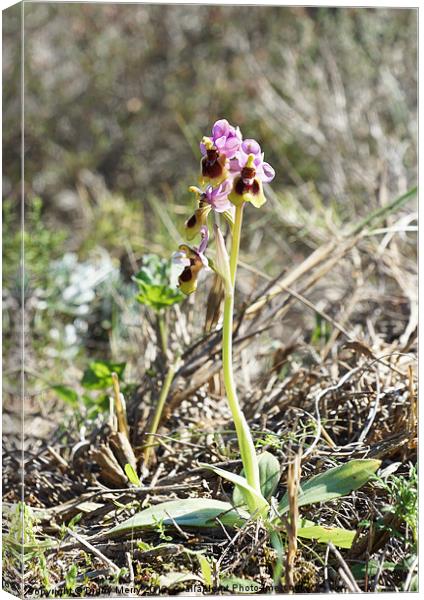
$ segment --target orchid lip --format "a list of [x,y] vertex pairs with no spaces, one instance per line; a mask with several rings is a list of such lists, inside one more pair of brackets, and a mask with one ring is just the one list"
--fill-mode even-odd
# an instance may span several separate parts
[[197,221],[196,216],[195,214],[188,219],[186,223],[186,227],[190,228],[194,227]]

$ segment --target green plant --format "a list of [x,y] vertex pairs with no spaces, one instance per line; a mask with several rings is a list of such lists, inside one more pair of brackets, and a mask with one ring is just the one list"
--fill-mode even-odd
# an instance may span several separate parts
[[75,527],[81,519],[83,515],[83,513],[77,513],[69,522],[68,524],[64,523],[61,524],[60,531],[60,536],[62,540],[64,539],[67,534],[68,530],[75,530]]
[[132,384],[123,382],[124,372],[126,367],[126,363],[103,360],[99,360],[91,361],[84,371],[81,381],[81,385],[85,391],[81,394],[72,388],[62,384],[57,384],[50,386],[59,398],[75,409],[79,409],[89,418],[95,418],[98,414],[109,410],[109,394],[108,392],[113,385],[114,372],[121,383],[121,389],[125,394],[133,388]]
[[43,200],[35,195],[28,202],[25,207],[25,227],[22,231],[19,212],[17,208],[19,204],[13,199],[4,199],[2,210],[3,218],[3,229],[5,233],[3,251],[3,275],[5,283],[10,284],[13,279],[17,285],[19,281],[19,268],[22,246],[23,242],[25,257],[25,271],[26,283],[33,286],[42,284],[48,278],[50,265],[52,258],[59,257],[67,235],[65,231],[61,229],[48,227],[43,212]]
[[20,501],[14,508],[9,510],[5,517],[5,521],[8,526],[8,530],[3,539],[4,544],[3,549],[3,558],[5,564],[9,564],[18,571],[31,570],[39,574],[44,586],[45,590],[49,590],[51,584],[49,571],[45,554],[45,551],[55,546],[57,542],[52,538],[47,537],[41,538],[37,535],[38,531],[37,525],[38,521],[31,507]]
[[68,592],[72,592],[76,589],[77,585],[78,568],[76,564],[72,564],[69,569],[65,575],[65,585],[66,589]]
[[[162,354],[166,362],[168,355],[168,328],[166,314],[167,309],[183,300],[185,295],[169,283],[173,279],[172,264],[169,260],[161,258],[156,255],[151,254],[143,256],[143,265],[140,271],[133,278],[138,287],[137,301],[153,310],[156,316],[157,328],[161,345]],[[144,465],[148,464],[152,449],[151,445],[153,437],[157,431],[171,384],[177,368],[178,358],[170,365],[164,380],[162,389],[157,401],[146,436],[144,451]]]
[[[246,502],[244,477],[232,475],[235,488],[232,503],[205,498],[192,498],[168,501],[148,508],[109,530],[106,534],[112,538],[142,530],[157,528],[159,522],[161,528],[171,527],[210,528],[219,526],[218,520],[226,527],[241,527],[253,517]],[[310,479],[302,485],[298,498],[298,506],[305,506],[335,499],[344,496],[361,487],[372,478],[381,463],[377,460],[367,459],[358,459],[333,468]],[[344,548],[350,548],[356,532],[336,527],[325,527],[300,517],[297,536],[323,543],[331,542],[335,545]],[[270,476],[262,478],[261,495],[264,499],[271,501],[277,482],[276,471],[277,465],[275,457],[264,452],[259,458],[260,472],[264,475],[268,472]],[[278,509],[269,508],[268,512],[262,511],[262,522],[272,533],[282,527],[282,518],[289,510],[287,494],[277,503]],[[215,468],[218,475],[222,471]]]
[[167,355],[168,337],[166,318],[165,313],[166,309],[183,300],[184,296],[178,289],[173,288],[170,284],[172,266],[169,260],[164,259],[152,254],[148,254],[143,257],[143,265],[141,269],[133,278],[138,286],[138,293],[136,297],[138,302],[152,309],[156,315],[159,334],[161,342],[162,351],[165,357]]
[[171,265],[169,260],[164,259],[152,254],[143,255],[143,265],[139,272],[133,278],[139,288],[137,298],[138,302],[153,309],[154,311],[158,312],[167,308],[183,300],[184,296],[180,291],[170,286]]
[[116,373],[121,380],[127,363],[119,363],[103,360],[97,360],[90,363],[88,367],[84,372],[81,382],[81,385],[88,390],[104,390],[111,387],[113,382],[113,373]]
[[143,451],[144,463],[146,465],[148,464],[152,449],[153,440],[159,426],[164,407],[178,364],[178,357],[175,362],[169,367],[163,383],[163,385],[156,404],[151,422],[146,435],[146,440]]
[[[417,465],[409,464],[409,472],[407,476],[403,476],[392,474],[386,478],[382,477],[376,477],[376,485],[387,492],[389,501],[385,506],[383,510],[384,513],[391,513],[406,525],[406,538],[412,537],[411,543],[415,549],[418,539],[418,480]],[[393,533],[398,536],[404,538],[405,535],[395,530]]]
[[[192,498],[167,502],[146,509],[108,532],[109,536],[120,535],[130,531],[155,527],[159,521],[162,526],[214,527],[218,520],[227,527],[241,526],[249,520],[261,520],[267,529],[276,536],[288,524],[285,515],[291,511],[288,493],[277,503],[273,500],[280,478],[280,466],[277,458],[267,451],[257,455],[250,430],[239,403],[234,379],[232,353],[234,298],[244,205],[252,204],[259,209],[265,202],[262,183],[273,179],[273,168],[264,162],[260,147],[255,140],[242,141],[240,131],[221,119],[212,128],[212,137],[202,139],[201,183],[206,186],[204,190],[193,188],[197,195],[197,207],[194,214],[185,224],[188,240],[200,234],[201,240],[198,247],[181,244],[174,258],[174,264],[180,267],[178,283],[180,289],[186,294],[196,291],[200,271],[213,269],[222,279],[224,290],[224,311],[222,333],[222,356],[225,388],[236,431],[243,468],[240,474],[226,471],[212,464],[200,463],[202,467],[211,471],[234,485],[233,503],[204,498]],[[301,486],[296,502],[298,507],[332,500],[359,488],[371,478],[380,465],[379,460],[353,460],[314,476]],[[299,518],[296,535],[322,542],[331,542],[342,547],[351,547],[355,532],[339,528],[330,528]],[[220,228],[215,224],[216,257],[214,262],[205,256],[209,240],[207,217],[214,210],[217,217],[221,212],[229,222],[232,235],[231,252],[229,256]],[[227,158],[234,159],[228,165]],[[235,170],[231,176],[229,169]]]
[[158,534],[160,539],[166,542],[172,540],[172,537],[169,536],[165,534],[166,529],[163,522],[163,519],[159,518],[158,519],[155,513],[153,516],[154,521],[155,529]]

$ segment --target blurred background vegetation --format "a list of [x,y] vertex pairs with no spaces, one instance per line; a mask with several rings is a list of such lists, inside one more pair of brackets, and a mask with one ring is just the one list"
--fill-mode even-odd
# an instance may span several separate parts
[[[41,383],[74,382],[91,358],[129,361],[133,380],[137,380],[153,360],[136,331],[143,329],[144,310],[135,300],[136,287],[132,279],[146,253],[169,257],[181,240],[182,226],[193,204],[187,187],[196,183],[199,157],[198,142],[218,117],[239,125],[246,137],[258,138],[277,175],[267,192],[268,203],[262,211],[246,210],[246,232],[243,242],[243,260],[270,277],[292,267],[343,228],[414,186],[416,177],[417,15],[415,10],[228,6],[193,6],[27,3],[25,7],[25,183],[26,201],[25,258],[26,367],[36,391]],[[19,257],[20,148],[19,111],[19,13],[15,10],[4,21],[4,287],[4,334],[6,373],[14,373],[19,350],[20,283],[16,268]],[[241,296],[257,281],[255,273],[241,269]],[[323,294],[331,302],[344,296],[335,282],[327,282]],[[405,240],[410,271],[415,271],[415,239]],[[313,336],[315,324],[309,315],[302,324],[305,335]]]

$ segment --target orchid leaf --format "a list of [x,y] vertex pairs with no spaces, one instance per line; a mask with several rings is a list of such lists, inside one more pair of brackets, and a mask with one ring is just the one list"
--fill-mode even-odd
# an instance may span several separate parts
[[[280,477],[280,467],[278,459],[272,454],[266,451],[258,457],[258,461],[260,480],[261,490],[263,497],[268,501],[274,493],[278,485]],[[241,493],[238,487],[235,487],[233,494],[233,502],[235,506],[243,506],[245,503],[244,497]],[[240,476],[244,477],[244,470],[242,470]]]
[[259,465],[260,478],[261,490],[264,497],[269,500],[276,490],[279,482],[281,473],[280,470],[280,465],[278,459],[272,454],[268,452],[263,452],[259,457],[258,461]]
[[[301,490],[298,497],[298,507],[310,504],[329,501],[348,494],[353,491],[358,489],[368,482],[380,466],[381,461],[373,459],[357,459],[332,469],[313,477],[303,484],[301,484]],[[280,514],[286,513],[289,509],[288,495],[287,492],[279,504],[279,510]]]
[[297,532],[298,537],[309,539],[321,543],[332,543],[336,546],[342,548],[351,548],[354,539],[356,534],[356,530],[349,530],[337,527],[329,527],[315,524],[314,522],[303,519],[300,520]]
[[269,505],[266,499],[251,486],[249,485],[244,477],[222,469],[213,465],[209,465],[204,463],[199,463],[201,467],[212,471],[216,474],[232,483],[239,488],[240,493],[244,499],[243,502],[249,509],[250,513],[258,512],[261,514],[268,512]]
[[141,530],[154,529],[160,524],[166,527],[174,527],[207,528],[218,526],[217,518],[226,527],[241,526],[249,517],[248,512],[233,507],[230,503],[206,498],[189,498],[168,501],[148,508],[140,512],[109,530],[106,535],[110,537],[117,537]]

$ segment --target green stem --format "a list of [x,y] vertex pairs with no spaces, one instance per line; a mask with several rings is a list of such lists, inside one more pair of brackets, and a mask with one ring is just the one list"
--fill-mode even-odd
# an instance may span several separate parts
[[258,462],[253,441],[249,427],[240,406],[237,395],[234,379],[232,359],[232,345],[233,323],[234,299],[234,286],[239,252],[243,207],[236,207],[235,220],[233,230],[233,237],[230,260],[231,286],[231,290],[227,289],[225,295],[223,325],[223,360],[224,382],[230,408],[235,426],[246,479],[251,486],[260,493],[260,482]]
[[167,355],[168,339],[167,325],[166,324],[165,315],[160,311],[157,315],[157,319],[161,345],[162,352],[166,360]]
[[243,205],[236,207],[235,215],[235,219],[233,227],[232,238],[232,243],[230,261],[230,268],[232,288],[236,287],[235,286],[235,279],[236,275],[239,252],[241,235],[241,230],[243,214]]
[[162,415],[166,399],[178,365],[174,362],[170,367],[165,378],[155,410],[152,422],[146,437],[146,441],[143,453],[145,466],[148,462],[152,448],[151,444],[158,429]]

